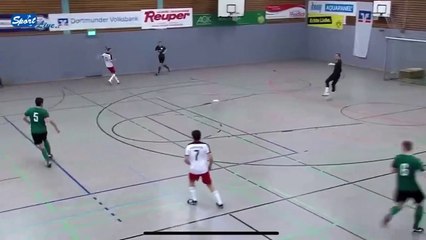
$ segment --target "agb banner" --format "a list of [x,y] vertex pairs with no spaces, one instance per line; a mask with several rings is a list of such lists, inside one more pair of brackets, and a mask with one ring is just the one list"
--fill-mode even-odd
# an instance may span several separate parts
[[265,12],[263,11],[246,11],[244,16],[240,17],[238,17],[235,22],[232,18],[222,18],[217,16],[217,14],[195,14],[194,17],[194,27],[220,26],[244,25],[246,25],[264,24],[266,20],[265,19]]

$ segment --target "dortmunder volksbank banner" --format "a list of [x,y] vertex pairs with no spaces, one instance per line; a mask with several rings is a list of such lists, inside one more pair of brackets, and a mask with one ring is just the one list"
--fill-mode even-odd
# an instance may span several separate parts
[[99,29],[129,28],[140,28],[141,24],[141,11],[134,11],[132,12],[103,12],[81,13],[57,14],[48,14],[49,22],[55,24],[55,28],[50,28],[50,31],[61,31],[76,30]]

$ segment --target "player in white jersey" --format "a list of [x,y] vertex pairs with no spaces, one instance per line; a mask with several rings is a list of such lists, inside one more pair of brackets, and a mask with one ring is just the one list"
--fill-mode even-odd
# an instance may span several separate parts
[[185,150],[185,163],[190,166],[189,179],[189,183],[190,199],[186,202],[191,205],[197,205],[197,198],[195,186],[195,182],[201,178],[203,183],[206,184],[209,189],[213,194],[216,200],[216,204],[219,208],[223,208],[223,203],[219,193],[214,187],[211,179],[210,172],[213,162],[213,158],[210,149],[209,145],[200,141],[201,137],[201,133],[199,130],[195,130],[192,132],[193,142],[188,145]]
[[115,79],[118,85],[120,82],[117,77],[116,75],[116,71],[112,61],[113,61],[112,55],[111,52],[111,48],[107,48],[105,53],[102,54],[102,55],[105,65],[112,75],[109,80],[108,80],[110,84],[112,84],[112,80]]

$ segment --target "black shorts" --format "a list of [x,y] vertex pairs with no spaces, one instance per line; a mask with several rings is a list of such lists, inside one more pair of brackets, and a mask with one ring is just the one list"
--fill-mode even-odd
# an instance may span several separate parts
[[340,74],[333,73],[327,78],[326,82],[335,81],[337,82],[340,78]]
[[423,195],[422,191],[398,191],[396,194],[396,202],[405,202],[410,199],[414,199],[417,204],[421,203],[424,199],[424,193]]
[[39,145],[43,143],[43,142],[47,140],[47,132],[45,133],[32,134],[32,137],[35,145]]
[[165,55],[164,54],[160,54],[158,57],[158,59],[161,64],[164,63],[165,59]]

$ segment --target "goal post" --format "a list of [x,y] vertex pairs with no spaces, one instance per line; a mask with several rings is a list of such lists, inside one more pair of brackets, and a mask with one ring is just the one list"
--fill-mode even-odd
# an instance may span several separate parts
[[385,59],[384,80],[397,80],[417,82],[424,82],[426,85],[426,78],[424,72],[426,68],[426,40],[404,38],[392,37],[386,37],[386,52]]

